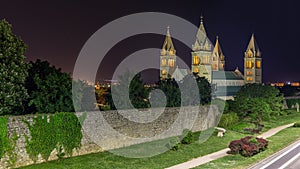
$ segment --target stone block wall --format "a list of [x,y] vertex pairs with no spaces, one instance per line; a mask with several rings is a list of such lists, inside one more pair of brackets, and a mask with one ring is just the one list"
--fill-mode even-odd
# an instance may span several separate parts
[[[183,129],[187,128],[193,131],[201,131],[217,125],[220,114],[216,106],[209,105],[207,106],[200,106],[198,112],[194,111],[198,109],[188,107],[174,108],[157,108],[149,110],[142,110],[139,112],[135,110],[110,111],[92,112],[86,112],[87,116],[83,123],[82,132],[83,136],[80,149],[74,150],[72,155],[75,156],[103,151],[123,147],[173,136],[180,135]],[[34,115],[27,115],[25,116],[9,116],[7,125],[9,138],[15,131],[18,136],[17,144],[14,151],[17,155],[17,160],[14,166],[23,166],[35,163],[29,158],[29,156],[26,151],[26,144],[25,135],[30,139],[30,132],[27,126],[23,121],[24,119],[32,124],[33,122]],[[8,157],[7,155],[0,160],[0,168],[9,168]],[[54,148],[48,160],[54,160],[59,157],[56,156],[57,152]],[[36,163],[45,162],[40,155]],[[79,116],[84,113],[78,113],[75,115]],[[139,113],[138,116],[134,114]],[[172,132],[165,132],[169,130]]]

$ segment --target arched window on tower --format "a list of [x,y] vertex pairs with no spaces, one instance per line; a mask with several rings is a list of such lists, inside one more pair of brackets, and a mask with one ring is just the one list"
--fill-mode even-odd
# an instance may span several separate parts
[[259,69],[261,68],[261,62],[262,61],[258,60],[256,62],[256,68]]
[[252,74],[253,76],[252,71],[247,71],[246,74],[248,76],[252,76]]
[[210,59],[208,55],[204,55],[206,56],[203,56],[203,63],[205,64],[209,64],[210,63]]
[[169,53],[170,55],[174,55],[174,51],[172,50],[170,50]]
[[213,59],[213,61],[217,61],[217,56],[214,56]]
[[253,54],[249,49],[247,53],[248,58],[252,58]]
[[174,67],[175,65],[175,60],[174,59],[170,59],[168,60],[168,64],[170,67]]
[[246,61],[246,68],[253,68],[254,66],[254,62],[252,61]]
[[194,68],[193,72],[195,73],[199,73],[199,69],[197,68],[198,67]]
[[220,69],[224,69],[224,63],[221,63],[220,65]]
[[218,70],[218,65],[217,64],[213,64],[212,67],[213,70]]
[[162,59],[161,64],[162,66],[166,66],[166,59]]
[[199,56],[193,56],[193,64],[195,65],[199,65],[200,64],[200,60]]
[[252,81],[254,79],[251,77],[247,77],[246,80],[248,81]]

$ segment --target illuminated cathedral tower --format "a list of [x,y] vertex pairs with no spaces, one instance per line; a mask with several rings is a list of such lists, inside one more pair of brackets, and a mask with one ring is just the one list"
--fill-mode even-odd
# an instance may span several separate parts
[[163,45],[160,56],[160,79],[163,79],[170,78],[176,67],[175,68],[176,62],[176,51],[172,42],[172,41],[169,28],[168,26],[166,37],[164,42]]
[[203,17],[201,17],[200,25],[197,33],[196,38],[194,45],[192,45],[192,64],[191,69],[192,67],[192,72],[195,73],[199,74],[200,77],[206,77],[211,84],[212,76],[212,58],[211,60],[212,52],[212,45],[207,36],[206,33],[203,22]]
[[216,41],[212,55],[212,70],[215,71],[224,71],[225,63],[225,57],[222,51],[221,47],[219,43],[219,39],[217,35]]
[[258,47],[254,37],[254,34],[252,34],[250,41],[244,55],[244,79],[245,83],[262,83],[262,62],[261,53]]

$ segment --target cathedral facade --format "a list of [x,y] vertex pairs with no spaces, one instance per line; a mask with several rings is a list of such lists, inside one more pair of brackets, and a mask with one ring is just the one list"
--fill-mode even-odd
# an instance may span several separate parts
[[201,17],[200,25],[196,35],[196,39],[194,44],[192,45],[191,58],[191,70],[181,69],[176,65],[176,51],[174,46],[172,40],[169,27],[168,26],[166,37],[161,51],[160,58],[160,79],[174,78],[178,81],[182,80],[184,76],[189,73],[193,73],[197,74],[201,77],[205,77],[211,84],[214,88],[214,95],[219,98],[224,99],[232,99],[235,95],[238,90],[245,84],[250,83],[262,83],[262,62],[261,53],[258,47],[253,34],[250,39],[248,46],[244,54],[244,74],[241,73],[237,67],[235,71],[229,71],[225,70],[225,57],[222,51],[218,36],[214,45],[212,44],[207,35],[204,25],[203,21],[203,17]]

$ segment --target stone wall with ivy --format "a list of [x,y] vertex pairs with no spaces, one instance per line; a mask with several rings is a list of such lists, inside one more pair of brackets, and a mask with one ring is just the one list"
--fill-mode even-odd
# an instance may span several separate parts
[[[120,147],[120,145],[127,146],[140,143],[128,139],[118,140],[113,137],[99,138],[106,142],[107,147],[101,147],[95,144],[92,140],[91,132],[88,132],[84,126],[88,125],[91,130],[96,130],[100,123],[98,120],[89,120],[98,118],[99,112],[88,112],[86,113],[58,113],[50,115],[37,115],[15,116],[0,116],[0,168],[4,168],[28,165],[72,156],[87,154]],[[105,111],[100,113],[105,120],[114,130],[132,137],[152,137],[168,129],[175,122],[178,115],[179,108],[166,108],[158,111],[163,113],[158,116],[156,120],[143,124],[139,124],[133,123],[129,120],[123,117],[116,111]],[[216,125],[219,117],[219,112],[216,106],[201,106],[198,115],[197,119],[190,119],[189,115],[192,109],[181,109],[186,117],[185,124],[195,120],[192,131],[198,131],[207,129]],[[122,114],[133,115],[138,112],[131,110],[123,110]],[[181,135],[182,131],[178,133],[173,133],[165,137]],[[139,116],[147,115],[144,113]]]
[[93,143],[85,136],[80,123],[81,118],[79,118],[73,113],[58,113],[50,115],[37,115],[15,116],[0,116],[0,168],[8,168],[44,162],[49,160],[53,160],[66,157],[86,154],[101,151],[100,147]]

